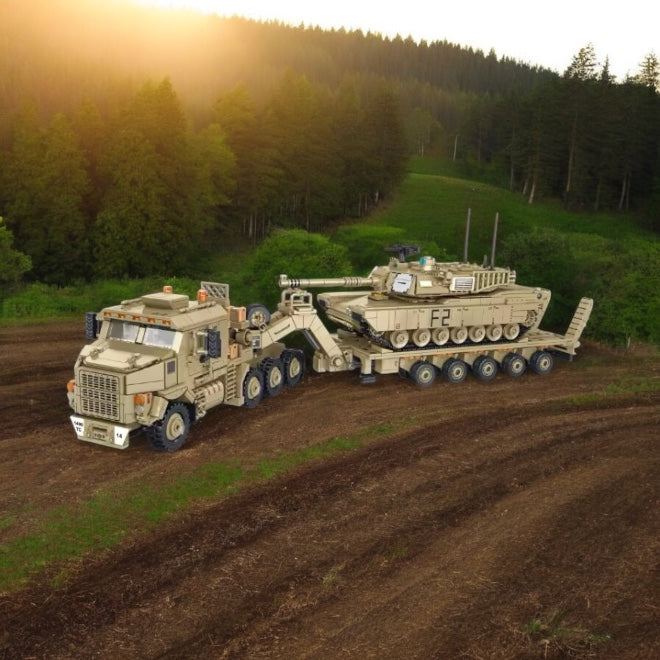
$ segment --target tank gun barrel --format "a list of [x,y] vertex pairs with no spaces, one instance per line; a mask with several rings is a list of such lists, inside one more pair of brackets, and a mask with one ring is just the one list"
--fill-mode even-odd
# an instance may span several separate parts
[[279,278],[279,286],[283,288],[327,288],[338,287],[353,288],[373,285],[374,281],[373,277],[365,277],[351,276],[332,278],[292,278],[285,274],[281,274]]

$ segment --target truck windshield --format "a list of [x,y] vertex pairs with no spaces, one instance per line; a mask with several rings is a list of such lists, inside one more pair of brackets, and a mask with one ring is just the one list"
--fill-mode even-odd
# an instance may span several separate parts
[[138,324],[112,319],[109,324],[107,338],[128,342],[163,348],[173,348],[177,332],[175,330],[152,326],[145,326]]

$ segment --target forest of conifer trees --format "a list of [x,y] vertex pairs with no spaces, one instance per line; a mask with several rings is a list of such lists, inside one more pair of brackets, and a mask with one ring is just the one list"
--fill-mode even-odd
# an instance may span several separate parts
[[530,203],[542,197],[557,197],[570,209],[635,211],[654,215],[660,206],[660,108],[657,59],[650,53],[635,78],[616,82],[588,45],[577,54],[563,75],[445,42],[428,43],[357,32],[333,31],[117,5],[90,4],[80,0],[57,0],[47,5],[31,0],[9,0],[0,7],[0,42],[5,56],[0,59],[0,245],[4,266],[0,279],[10,283],[22,277],[60,284],[77,279],[148,275],[164,271],[186,274],[194,271],[197,247],[214,239],[242,236],[256,242],[278,226],[320,231],[342,218],[364,216],[401,183],[410,154],[437,154],[456,159],[456,165],[473,176],[486,177],[525,195]]

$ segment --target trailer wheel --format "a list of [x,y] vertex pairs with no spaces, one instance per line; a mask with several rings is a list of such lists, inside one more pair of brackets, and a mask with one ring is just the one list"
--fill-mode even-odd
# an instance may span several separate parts
[[186,442],[190,427],[190,413],[188,408],[184,403],[178,402],[174,402],[169,405],[163,418],[146,429],[149,442],[152,448],[159,451],[175,452]]
[[540,375],[546,375],[552,370],[554,363],[552,355],[546,351],[542,350],[539,350],[534,353],[530,359],[530,366],[534,372]]
[[283,365],[281,359],[271,358],[267,358],[262,361],[260,368],[263,374],[264,386],[264,393],[268,396],[275,396],[280,393],[284,386],[284,378]]
[[243,382],[243,386],[244,406],[248,408],[255,408],[260,402],[264,393],[264,381],[263,376],[260,370],[256,368],[252,368],[247,373]]
[[498,368],[497,363],[492,357],[483,354],[475,359],[472,365],[472,371],[479,380],[484,381],[490,381],[496,377]]
[[282,354],[281,358],[284,371],[284,378],[286,385],[292,387],[296,385],[302,380],[305,369],[305,361],[304,354],[302,351],[295,349],[286,349]]
[[450,383],[459,383],[466,379],[468,371],[468,366],[464,361],[454,358],[450,358],[443,365],[442,370],[445,377]]
[[436,369],[433,364],[423,361],[415,362],[409,371],[411,380],[419,387],[429,387],[435,381],[437,373]]
[[521,376],[526,370],[526,360],[519,354],[511,352],[513,353],[508,353],[502,361],[502,369],[508,376],[515,377]]
[[270,310],[262,304],[258,303],[252,303],[246,307],[246,317],[250,328],[257,329],[268,324],[271,318]]

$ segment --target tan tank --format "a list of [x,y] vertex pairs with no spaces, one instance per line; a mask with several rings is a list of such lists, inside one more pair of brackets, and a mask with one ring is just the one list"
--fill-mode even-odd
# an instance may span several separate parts
[[[393,246],[400,249],[399,257],[392,257],[387,266],[376,266],[368,277],[310,278],[293,278],[281,274],[279,283],[282,288],[371,287],[369,291],[322,293],[316,298],[330,320],[384,346],[398,350],[412,348],[497,342],[501,340],[513,341],[529,330],[538,328],[551,298],[550,290],[516,284],[516,272],[508,268],[480,265],[466,262],[437,262],[432,256],[422,256],[419,261],[405,262],[403,257],[413,251],[410,246]],[[495,260],[493,247],[491,263]]]

